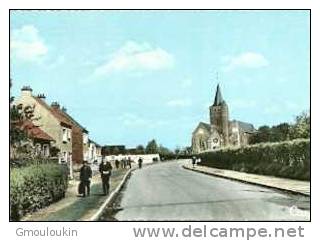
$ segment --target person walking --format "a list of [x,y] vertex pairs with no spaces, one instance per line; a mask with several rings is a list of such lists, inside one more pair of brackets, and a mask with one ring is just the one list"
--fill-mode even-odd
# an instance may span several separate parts
[[125,169],[126,167],[125,159],[123,157],[121,160],[121,165],[122,169]]
[[194,155],[192,158],[192,163],[193,169],[196,163],[196,157]]
[[139,168],[142,168],[142,163],[143,161],[141,157],[139,157],[138,162]]
[[132,168],[131,163],[131,157],[128,157],[127,162],[127,167],[128,165],[130,170]]
[[120,169],[119,168],[120,163],[118,159],[116,159],[115,162],[116,169]]
[[99,171],[101,175],[102,184],[103,190],[104,195],[107,195],[109,193],[110,183],[109,184],[112,168],[111,164],[110,162],[103,159],[103,160],[99,167]]
[[80,192],[83,196],[84,198],[86,195],[90,196],[90,187],[92,175],[92,170],[90,166],[89,166],[87,161],[85,161],[84,160],[83,165],[80,170],[80,189],[79,187]]

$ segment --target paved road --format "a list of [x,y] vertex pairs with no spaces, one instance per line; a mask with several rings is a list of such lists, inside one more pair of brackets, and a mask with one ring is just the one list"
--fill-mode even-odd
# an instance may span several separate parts
[[234,220],[239,221],[252,220],[256,221],[267,220],[308,220],[310,214],[309,210],[310,199],[307,197],[289,194],[262,187],[210,176],[183,169],[181,166],[183,161],[163,163],[144,167],[142,169],[134,171],[123,192],[120,204],[122,210],[113,216],[118,220],[204,220],[212,220],[216,221],[227,220]]

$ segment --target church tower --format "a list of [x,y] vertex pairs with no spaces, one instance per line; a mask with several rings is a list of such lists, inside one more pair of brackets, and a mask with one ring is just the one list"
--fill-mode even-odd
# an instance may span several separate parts
[[226,147],[229,143],[229,116],[228,107],[225,101],[223,100],[219,85],[218,83],[216,90],[216,92],[213,105],[209,107],[210,111],[210,124],[214,126],[218,129],[218,131],[221,136],[222,141],[221,145]]

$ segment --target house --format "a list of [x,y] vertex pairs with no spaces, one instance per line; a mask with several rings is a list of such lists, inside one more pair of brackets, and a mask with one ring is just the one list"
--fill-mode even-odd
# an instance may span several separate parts
[[87,135],[88,137],[88,131],[78,122],[69,114],[68,114],[66,109],[64,108],[56,108],[55,111],[60,112],[58,113],[64,116],[64,117],[68,119],[68,121],[72,123],[72,133],[71,137],[72,143],[72,158],[73,164],[77,166],[78,167],[83,163],[84,157],[85,141]]
[[50,148],[53,144],[55,142],[53,138],[48,134],[35,125],[34,125],[31,121],[27,120],[23,122],[19,128],[25,132],[27,136],[35,150],[35,153],[37,156],[50,157]]
[[101,162],[102,158],[101,151],[101,146],[92,140],[90,139],[88,139],[88,149],[85,156],[85,160],[86,160],[90,163],[99,162],[97,163]]
[[45,101],[45,96],[43,95],[33,96],[32,89],[28,86],[26,86],[21,89],[21,95],[14,100],[14,105],[22,105],[26,110],[28,106],[33,109],[34,120],[32,120],[33,124],[39,128],[53,138],[54,142],[53,146],[59,150],[58,157],[59,163],[65,162],[72,166],[72,123],[66,118],[56,110],[60,107],[55,101],[50,107]]

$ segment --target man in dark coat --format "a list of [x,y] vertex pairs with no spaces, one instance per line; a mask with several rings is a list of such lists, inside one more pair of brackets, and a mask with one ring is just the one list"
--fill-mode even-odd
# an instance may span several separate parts
[[115,162],[116,169],[120,169],[119,168],[120,163],[118,159],[116,159]]
[[193,169],[196,163],[196,157],[194,155],[192,158],[192,163]]
[[143,159],[140,157],[139,156],[138,163],[139,168],[142,168],[142,165]]
[[109,182],[111,174],[112,167],[110,162],[103,159],[103,160],[99,167],[99,171],[101,175],[103,191],[104,195],[107,195],[109,192],[110,184]]
[[92,175],[92,171],[90,166],[89,166],[87,161],[85,161],[84,160],[83,165],[80,170],[80,181],[81,183],[84,187],[83,197],[87,196],[86,195],[86,191],[88,196],[90,195],[90,186]]
[[127,162],[127,166],[129,166],[130,170],[132,168],[131,161],[131,157],[128,157]]

